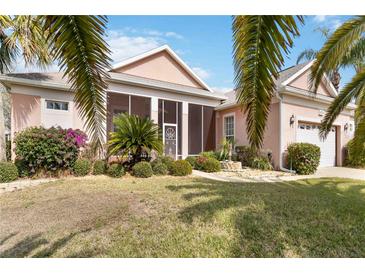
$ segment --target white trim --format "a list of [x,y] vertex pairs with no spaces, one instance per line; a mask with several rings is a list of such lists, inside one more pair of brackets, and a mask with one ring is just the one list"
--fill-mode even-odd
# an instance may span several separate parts
[[[285,87],[289,85],[290,83],[296,79],[310,68],[313,64],[315,60],[313,60],[310,62],[305,66],[297,72],[288,78],[288,79],[281,83],[281,85]],[[339,94],[328,77],[326,73],[324,73],[324,78],[329,86],[329,91],[332,96],[335,97]]]
[[[165,126],[174,126],[176,131],[176,137],[175,154],[175,159],[176,161],[178,154],[177,156],[178,152],[178,126],[177,124],[169,123],[163,123],[163,143],[165,146]],[[165,155],[165,152],[164,153]]]
[[[306,122],[310,123],[321,124],[321,119],[319,118],[314,118],[302,116],[295,116],[296,123],[298,126],[298,123],[303,122],[305,123]],[[342,124],[338,122],[335,121],[332,125],[335,126],[342,126]]]
[[130,64],[163,51],[165,51],[170,54],[173,59],[181,65],[196,81],[206,89],[211,92],[213,92],[211,88],[189,67],[168,45],[163,45],[163,46],[156,48],[138,55],[127,59],[120,62],[114,65],[113,64],[112,70],[114,70]]

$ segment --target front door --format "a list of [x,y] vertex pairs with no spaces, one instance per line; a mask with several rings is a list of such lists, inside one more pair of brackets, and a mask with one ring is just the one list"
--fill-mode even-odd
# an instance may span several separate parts
[[169,156],[173,158],[174,159],[176,159],[177,145],[177,127],[176,125],[164,124],[164,130],[163,134],[164,142],[164,152],[166,156]]

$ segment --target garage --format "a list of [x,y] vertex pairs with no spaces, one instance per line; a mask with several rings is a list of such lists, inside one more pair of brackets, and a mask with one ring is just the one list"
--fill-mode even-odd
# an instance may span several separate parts
[[321,153],[320,163],[319,167],[327,167],[336,165],[336,128],[332,127],[330,132],[325,140],[321,140],[319,136],[319,124],[308,123],[302,122],[298,122],[297,138],[297,142],[302,142],[314,144],[320,147]]

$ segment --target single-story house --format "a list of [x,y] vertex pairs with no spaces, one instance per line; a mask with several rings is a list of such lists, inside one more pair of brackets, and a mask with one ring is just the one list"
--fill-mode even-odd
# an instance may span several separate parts
[[[213,91],[169,46],[165,45],[126,60],[113,66],[109,73],[106,107],[107,111],[106,132],[113,131],[112,117],[122,112],[149,117],[162,128],[165,154],[177,158],[184,158],[190,155],[196,155],[203,151],[218,149],[223,138],[234,139],[237,146],[248,144],[245,128],[245,117],[239,106],[235,102],[235,91],[224,94]],[[307,64],[295,66],[281,72],[277,84],[276,95],[272,102],[264,143],[264,148],[272,150],[274,166],[278,168],[283,167],[286,147],[293,142],[310,142],[320,145],[322,151],[321,166],[341,165],[343,159],[342,150],[344,146],[353,135],[354,129],[353,115],[354,105],[349,105],[335,122],[333,130],[325,141],[318,139],[318,125],[328,105],[338,93],[325,77],[317,95],[309,91],[308,84],[309,69],[312,63]],[[84,129],[84,124],[73,101],[74,92],[70,90],[70,86],[60,73],[12,73],[0,76],[0,82],[10,89],[12,101],[11,124],[11,139],[18,132],[30,126],[60,126],[64,128],[77,128]]]

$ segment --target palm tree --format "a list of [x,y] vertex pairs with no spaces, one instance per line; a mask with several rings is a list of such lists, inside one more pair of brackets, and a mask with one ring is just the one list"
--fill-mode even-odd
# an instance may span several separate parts
[[151,154],[152,149],[161,154],[163,149],[162,139],[159,132],[159,128],[157,124],[154,124],[152,120],[135,115],[130,115],[123,113],[114,118],[115,132],[110,132],[110,138],[108,142],[110,155],[117,155],[122,156],[131,155],[132,157],[131,164],[141,161],[143,153]]
[[299,34],[297,22],[303,23],[303,16],[235,16],[232,23],[233,35],[233,47],[235,78],[235,86],[237,91],[236,98],[247,117],[247,132],[250,143],[252,147],[257,149],[261,147],[263,142],[265,128],[270,106],[271,100],[274,94],[275,86],[275,80],[279,77],[279,72],[284,64],[284,59],[283,55],[288,53],[293,44],[293,38]]
[[356,66],[356,75],[352,78],[350,82],[345,85],[339,94],[331,104],[326,113],[321,125],[320,133],[322,137],[326,137],[334,121],[341,112],[351,101],[354,97],[356,99],[357,107],[355,111],[355,119],[356,123],[354,141],[355,151],[361,152],[365,145],[365,55],[365,41],[364,37],[365,29],[365,16],[357,16],[347,21],[332,34],[319,52],[315,61],[312,67],[312,72],[311,79],[315,89],[317,89],[324,73],[328,72],[339,66],[345,66],[355,62]]
[[[72,15],[62,16],[50,16],[0,16],[0,73],[7,72],[15,58],[21,54],[27,64],[33,64],[44,67],[53,62],[57,63],[71,85],[71,89],[75,91],[74,99],[82,117],[85,121],[85,125],[92,141],[101,147],[105,136],[105,126],[106,114],[105,103],[108,74],[110,66],[110,50],[103,38],[105,34],[107,20],[106,16],[76,16]],[[10,35],[5,35],[5,29],[10,30]]]
[[[300,53],[297,59],[297,64],[301,63],[303,61],[311,61],[315,59],[317,54],[318,54],[318,51],[313,49],[306,49]],[[341,77],[339,72],[339,68],[337,67],[331,72],[329,74],[331,81],[337,91],[339,89],[340,81]],[[330,36],[330,31],[328,28],[324,27],[319,27],[314,31],[319,31],[327,40]]]

